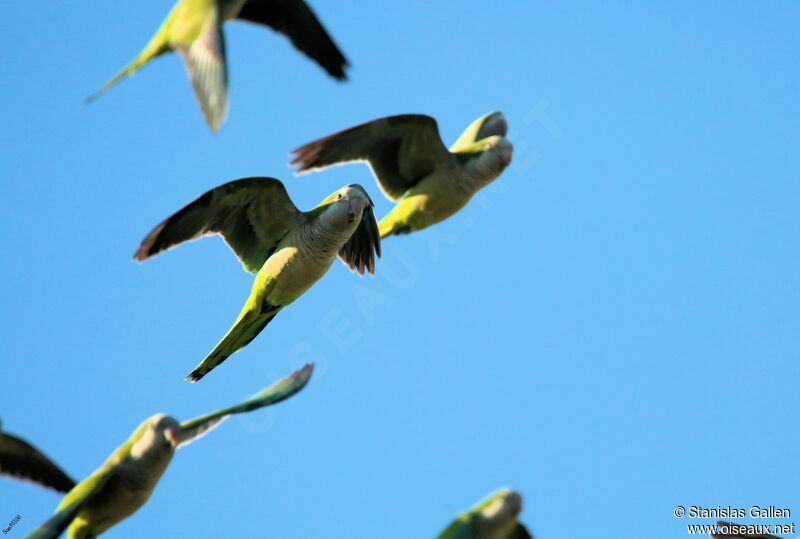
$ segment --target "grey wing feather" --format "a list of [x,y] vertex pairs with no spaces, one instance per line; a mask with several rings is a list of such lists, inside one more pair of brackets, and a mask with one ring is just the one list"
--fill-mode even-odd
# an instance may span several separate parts
[[388,198],[396,200],[423,178],[449,162],[452,156],[442,142],[435,118],[423,115],[399,115],[371,121],[325,137],[305,145],[293,151],[291,165],[298,165],[297,173],[323,168],[334,164],[361,160],[368,161],[381,189]]
[[247,178],[229,182],[207,192],[159,224],[142,242],[133,258],[142,261],[183,242],[211,234],[220,234],[241,261],[246,271],[253,273],[257,272],[284,236],[302,218],[302,214],[293,203],[281,182],[273,178]]
[[224,36],[216,16],[208,23],[204,32],[189,48],[179,50],[186,64],[194,91],[201,109],[208,124],[213,131],[217,131],[227,112],[227,71]]
[[318,63],[330,75],[338,80],[347,79],[344,69],[349,63],[309,6],[302,0],[249,0],[243,6],[237,18],[268,26],[274,30],[288,37],[296,48]]
[[26,441],[6,433],[0,433],[0,474],[4,474],[21,479],[29,480],[61,492],[67,492],[75,486],[76,482],[44,454]]

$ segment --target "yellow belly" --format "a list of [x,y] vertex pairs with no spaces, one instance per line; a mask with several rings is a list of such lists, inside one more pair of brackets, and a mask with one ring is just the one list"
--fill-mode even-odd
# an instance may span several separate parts
[[438,176],[430,176],[411,189],[381,221],[379,225],[382,236],[391,233],[400,233],[417,231],[438,223],[450,217],[464,207],[472,197],[446,179]]
[[294,246],[279,247],[266,262],[259,272],[254,287],[266,293],[265,300],[272,305],[288,305],[302,295],[326,273],[334,260],[321,261],[307,255]]

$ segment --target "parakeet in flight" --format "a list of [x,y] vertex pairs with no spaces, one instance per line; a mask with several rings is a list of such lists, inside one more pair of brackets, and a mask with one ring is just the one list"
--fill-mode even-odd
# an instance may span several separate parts
[[356,185],[345,186],[327,197],[312,210],[303,213],[294,205],[281,181],[271,178],[248,178],[229,182],[206,193],[158,225],[143,241],[133,258],[142,261],[182,242],[211,234],[220,234],[240,260],[245,270],[256,274],[251,293],[233,326],[206,358],[186,378],[195,383],[235,352],[249,344],[282,309],[297,299],[327,272],[337,256],[352,269],[363,275],[366,270],[374,274],[376,253],[380,258],[380,240],[372,202],[363,187]]
[[249,412],[286,400],[303,389],[311,377],[313,365],[307,363],[304,367],[239,404],[181,423],[171,417],[161,414],[154,415],[140,424],[127,441],[117,448],[101,466],[71,490],[62,500],[53,516],[27,537],[27,539],[54,539],[67,529],[67,539],[87,539],[96,537],[130,516],[143,506],[152,493],[173,457],[175,449],[192,442],[232,415]]
[[345,70],[349,63],[308,5],[302,0],[179,0],[150,41],[133,61],[86,100],[91,101],[124,78],[132,74],[152,60],[168,52],[177,51],[185,62],[193,88],[201,109],[210,128],[216,132],[225,117],[227,109],[227,70],[225,40],[222,27],[225,22],[236,19],[267,26],[289,38],[295,47],[314,60],[336,80],[346,80]]
[[483,116],[472,123],[449,150],[443,145],[435,118],[423,115],[402,115],[383,118],[341,131],[305,145],[293,151],[291,165],[298,165],[297,174],[328,167],[335,164],[355,161],[367,161],[383,193],[397,205],[378,223],[381,237],[418,231],[444,220],[463,208],[477,192],[497,178],[511,162],[514,146],[506,139],[507,123],[502,113],[494,112]]
[[522,509],[522,497],[517,493],[507,489],[502,489],[492,494],[464,513],[460,515],[452,522],[438,535],[436,539],[533,539],[523,524],[519,523],[517,518]]
[[75,481],[70,477],[48,457],[27,441],[0,430],[0,474],[7,475],[20,479],[31,481],[60,492],[67,492],[75,486]]

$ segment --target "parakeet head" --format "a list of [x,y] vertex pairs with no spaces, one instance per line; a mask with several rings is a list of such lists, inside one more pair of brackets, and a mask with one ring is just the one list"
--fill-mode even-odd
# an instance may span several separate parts
[[495,492],[478,504],[477,509],[482,517],[488,520],[501,520],[503,521],[516,518],[522,510],[522,498],[517,492],[504,488]]
[[143,458],[147,459],[156,457],[171,456],[180,441],[180,424],[175,419],[164,414],[156,414],[146,420],[138,427],[133,436],[133,444],[131,450],[131,457],[138,459]]
[[374,273],[375,262],[375,254],[381,257],[380,237],[373,209],[374,204],[364,188],[357,184],[352,184],[342,188],[328,196],[318,207],[323,210],[318,219],[325,229],[338,231],[347,235],[347,240],[339,252],[339,257],[352,269],[363,275],[365,270]]
[[517,518],[522,509],[522,499],[519,494],[508,489],[502,489],[489,496],[473,508],[472,528],[475,537],[507,538],[511,536],[512,531],[519,527]]
[[510,141],[499,135],[493,135],[472,143],[454,155],[461,161],[468,174],[482,183],[487,184],[499,176],[511,162],[513,154],[513,146]]
[[458,139],[449,149],[453,152],[460,152],[465,148],[482,139],[492,136],[497,136],[506,137],[508,129],[508,124],[504,116],[501,112],[493,112],[484,115],[472,122],[466,130],[460,135]]
[[363,187],[357,184],[351,184],[336,191],[324,199],[317,207],[324,210],[320,217],[327,224],[335,228],[345,227],[349,225],[355,225],[360,219],[365,210],[371,211],[373,204]]

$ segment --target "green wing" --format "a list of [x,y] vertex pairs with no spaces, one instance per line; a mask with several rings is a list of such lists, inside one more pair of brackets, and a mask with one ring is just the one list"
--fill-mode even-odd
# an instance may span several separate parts
[[49,458],[35,447],[24,440],[6,433],[0,433],[0,474],[5,474],[20,479],[32,481],[61,492],[67,492],[75,486],[75,481],[71,478]]
[[60,536],[86,505],[91,502],[94,497],[98,495],[104,486],[113,475],[113,467],[107,466],[100,469],[72,489],[63,499],[59,505],[56,513],[25,538],[28,539],[54,539]]
[[289,38],[295,47],[315,61],[337,80],[347,79],[344,69],[349,63],[308,5],[302,0],[247,0],[236,18],[268,26]]
[[289,197],[283,184],[275,178],[247,178],[229,182],[209,191],[162,222],[144,239],[133,257],[137,260],[142,261],[176,245],[205,235],[220,234],[240,260],[246,272],[256,273],[286,234],[304,218]]
[[508,130],[508,124],[503,114],[499,112],[495,112],[484,115],[476,120],[463,132],[455,143],[451,146],[450,151],[456,153],[467,149],[477,141],[487,137],[496,135],[505,137]]
[[310,379],[313,371],[313,364],[306,364],[301,368],[285,378],[262,390],[246,400],[236,405],[213,412],[185,422],[181,424],[181,439],[180,446],[190,443],[217,426],[230,415],[249,412],[278,403],[291,397],[303,389]]
[[438,535],[436,539],[474,539],[471,529],[471,521],[469,513],[466,513],[461,515],[453,521]]
[[305,145],[293,151],[291,165],[299,165],[298,173],[324,168],[334,164],[355,161],[368,161],[382,191],[390,200],[398,200],[410,188],[438,168],[446,167],[452,158],[441,139],[435,118],[423,115],[400,115],[375,120],[328,136]]

